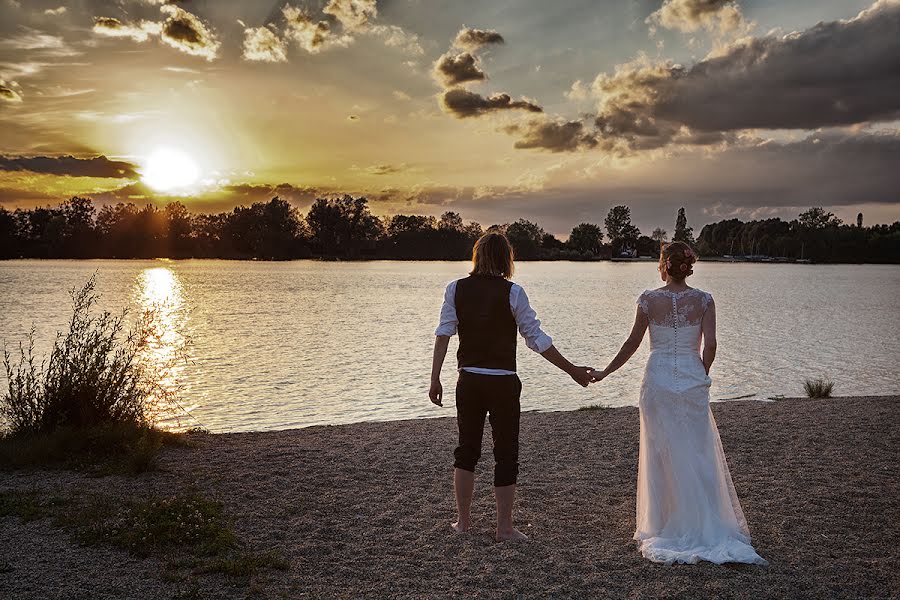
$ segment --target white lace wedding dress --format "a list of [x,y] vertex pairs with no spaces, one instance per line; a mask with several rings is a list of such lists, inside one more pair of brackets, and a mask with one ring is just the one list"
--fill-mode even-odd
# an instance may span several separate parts
[[710,377],[706,374],[700,354],[702,318],[712,298],[708,293],[691,288],[678,293],[661,290],[645,291],[638,300],[638,305],[648,317],[651,349],[640,394],[640,441],[635,538],[644,557],[659,563],[694,563],[704,560],[719,564],[729,562],[767,564],[751,546],[748,527],[731,479],[718,432],[709,404]]

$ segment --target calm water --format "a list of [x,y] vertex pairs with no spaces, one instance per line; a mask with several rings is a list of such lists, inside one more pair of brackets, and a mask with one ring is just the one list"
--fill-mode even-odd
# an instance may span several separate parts
[[[202,425],[216,432],[278,429],[326,424],[452,415],[455,339],[442,377],[449,401],[442,410],[431,405],[427,398],[433,336],[445,283],[466,273],[467,263],[419,262],[330,263],[306,261],[279,263],[208,261],[0,261],[0,340],[13,347],[35,323],[39,350],[46,351],[69,315],[68,288],[81,285],[97,269],[102,308],[139,310],[163,303],[161,314],[167,342],[175,350],[190,336],[189,361],[180,368],[184,403]],[[835,379],[837,395],[900,394],[900,268],[893,266],[831,266],[700,263],[691,283],[714,294],[718,308],[719,352],[713,372],[712,398],[722,400],[743,396],[801,395],[803,378],[825,375]],[[525,287],[547,331],[564,354],[573,361],[603,367],[619,348],[632,323],[635,299],[643,289],[659,286],[654,263],[522,263],[515,279]],[[648,341],[626,366],[603,382],[585,390],[519,343],[524,410],[567,410],[590,404],[636,405]]]

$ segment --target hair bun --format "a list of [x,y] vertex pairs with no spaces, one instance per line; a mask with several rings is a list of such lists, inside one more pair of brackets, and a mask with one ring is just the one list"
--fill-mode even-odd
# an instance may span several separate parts
[[697,260],[697,255],[689,245],[683,242],[673,242],[665,245],[661,248],[660,261],[660,266],[665,268],[666,273],[674,279],[681,280],[693,274],[692,266]]

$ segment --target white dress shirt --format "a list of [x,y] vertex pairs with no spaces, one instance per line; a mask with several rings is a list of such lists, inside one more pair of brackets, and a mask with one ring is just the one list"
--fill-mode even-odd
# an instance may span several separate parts
[[[527,296],[523,288],[514,282],[511,287],[509,297],[510,307],[519,331],[526,343],[527,347],[536,352],[542,353],[552,346],[552,339],[540,329],[541,322],[536,317],[536,313],[531,307]],[[457,280],[448,284],[446,289],[440,317],[440,322],[435,332],[436,336],[451,336],[457,334],[458,324],[458,318],[455,303]],[[475,367],[465,367],[461,369],[472,373],[488,375],[514,375],[516,371]]]

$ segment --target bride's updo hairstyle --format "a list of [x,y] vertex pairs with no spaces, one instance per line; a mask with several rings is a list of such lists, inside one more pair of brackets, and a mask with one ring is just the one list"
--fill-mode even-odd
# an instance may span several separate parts
[[470,274],[476,275],[499,276],[508,279],[512,277],[514,270],[514,251],[506,236],[499,232],[489,231],[477,240],[474,246],[472,256],[473,268]]
[[683,280],[687,277],[693,274],[692,266],[697,260],[697,255],[688,244],[681,242],[671,242],[662,246],[660,257],[660,268],[665,270],[665,272],[675,280]]

